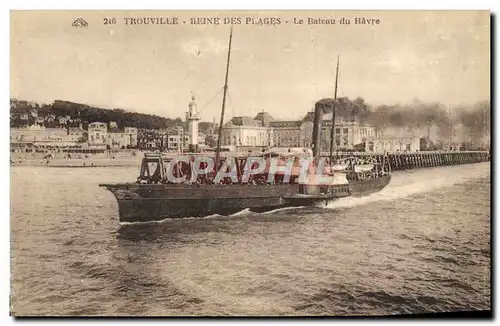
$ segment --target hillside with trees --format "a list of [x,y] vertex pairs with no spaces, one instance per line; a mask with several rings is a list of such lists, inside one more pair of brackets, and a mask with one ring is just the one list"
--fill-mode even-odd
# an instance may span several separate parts
[[164,129],[176,126],[183,126],[183,121],[179,118],[172,119],[149,114],[139,113],[126,111],[122,109],[105,109],[78,103],[60,100],[56,100],[51,104],[43,104],[14,99],[10,99],[10,113],[11,117],[10,122],[11,127],[19,127],[29,125],[37,122],[48,127],[58,127],[65,126],[76,127],[81,123],[85,129],[89,123],[97,121],[107,123],[114,121],[120,130],[126,127],[134,127],[142,129]]

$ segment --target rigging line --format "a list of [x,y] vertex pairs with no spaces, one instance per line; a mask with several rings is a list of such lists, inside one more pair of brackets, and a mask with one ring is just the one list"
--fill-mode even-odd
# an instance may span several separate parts
[[205,104],[199,111],[198,114],[199,114],[209,105],[210,105],[211,102],[220,94],[223,89],[223,86],[215,95],[212,99]]

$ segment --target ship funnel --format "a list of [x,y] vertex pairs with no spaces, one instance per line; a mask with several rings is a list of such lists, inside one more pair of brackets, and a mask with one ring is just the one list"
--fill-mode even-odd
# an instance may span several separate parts
[[[333,130],[335,115],[334,109],[336,100],[329,98],[325,98],[320,100],[315,103],[315,106],[313,122],[314,123],[313,128],[313,153],[316,163],[318,162],[321,154],[321,138],[322,122],[323,118],[326,113],[333,112],[332,130],[332,136],[334,129]],[[333,144],[333,137],[332,142]]]
[[319,161],[321,149],[321,124],[323,116],[323,107],[320,103],[316,102],[315,107],[313,125],[313,133],[312,138],[313,144],[313,155],[316,163]]

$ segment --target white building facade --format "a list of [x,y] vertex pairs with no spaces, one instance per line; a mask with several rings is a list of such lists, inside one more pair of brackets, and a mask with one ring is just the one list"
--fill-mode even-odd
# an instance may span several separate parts
[[106,123],[98,122],[93,122],[88,125],[88,142],[89,148],[94,149],[105,149],[108,142],[108,136],[107,127]]
[[274,146],[281,147],[311,147],[312,143],[312,139],[313,123],[310,121],[274,121],[270,123],[270,126],[273,130],[273,138]]
[[368,152],[380,153],[391,152],[415,152],[420,151],[420,138],[415,136],[399,137],[392,137],[382,136],[375,138],[367,138],[365,145],[365,151]]
[[121,149],[136,148],[138,144],[137,136],[138,132],[137,128],[133,127],[125,127],[123,132],[107,132],[107,140],[106,144],[108,148],[115,149]]
[[64,128],[47,128],[36,125],[31,126],[22,128],[11,128],[10,133],[10,142],[12,149],[18,149],[23,150],[29,148],[47,149],[78,148],[87,148],[86,137],[86,133],[83,129],[75,128],[68,129]]
[[[188,150],[190,142],[192,144],[189,133],[184,130],[184,128],[178,126],[170,129],[164,132],[164,143],[167,150],[178,151],[184,151]],[[196,141],[198,146],[205,147],[206,136],[203,132],[198,132],[197,139]]]
[[262,122],[255,120],[250,117],[235,117],[225,124],[222,130],[222,134],[221,145],[230,145],[238,147],[262,147],[273,146],[273,129],[262,125]]

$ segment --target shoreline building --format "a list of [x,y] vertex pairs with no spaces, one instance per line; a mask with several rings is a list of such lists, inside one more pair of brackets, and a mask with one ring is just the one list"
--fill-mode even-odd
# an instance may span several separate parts
[[16,128],[10,128],[10,139],[11,151],[26,151],[30,152],[40,150],[61,150],[65,151],[72,150],[88,150],[87,136],[87,132],[80,128],[48,128],[34,124],[28,127]]
[[266,147],[273,146],[273,129],[265,126],[261,120],[259,121],[247,116],[241,116],[237,117],[234,117],[223,126],[222,133],[221,145],[227,146],[246,147]]
[[166,149],[178,151],[182,151],[188,148],[189,144],[189,138],[187,132],[185,132],[184,128],[180,126],[177,126],[166,130],[165,134],[166,140]]
[[388,152],[415,152],[420,151],[421,143],[421,138],[417,136],[402,136],[398,137],[392,136],[380,136],[378,137],[371,137],[367,138],[365,145],[366,145],[365,150],[367,152],[381,153]]
[[[313,112],[308,112],[302,120],[276,120],[269,113],[262,111],[253,119],[249,117],[234,117],[224,125],[222,133],[222,145],[229,145],[239,147],[268,147],[272,146],[283,147],[312,147],[313,120]],[[340,116],[336,116],[335,121],[335,150],[340,151],[357,149],[361,150],[365,149],[365,140],[370,137],[376,138],[377,134],[375,127],[361,124],[352,117],[348,118]],[[321,151],[325,152],[330,150],[331,136],[331,114],[326,114],[323,118],[322,124],[321,141]]]
[[312,147],[312,135],[313,123],[310,121],[290,120],[292,121],[281,121],[271,121],[270,126],[273,130],[273,139],[275,146],[280,147]]
[[450,141],[444,141],[443,144],[442,149],[446,151],[460,151],[461,147],[461,144],[456,142]]
[[88,125],[88,145],[89,149],[92,149],[100,151],[106,151],[106,146],[108,142],[108,137],[107,124],[100,122],[93,122]]
[[[281,147],[312,147],[313,117],[313,112],[308,112],[302,120],[297,120],[285,121],[275,120],[270,123],[270,126],[273,130],[275,145]],[[335,116],[335,140],[334,147],[335,151],[352,150],[363,147],[367,137],[376,137],[377,133],[375,128],[371,126],[361,124],[353,118],[347,119],[341,116]],[[332,114],[326,114],[323,118],[320,145],[323,152],[329,151],[331,146]]]
[[165,136],[164,132],[156,130],[139,129],[138,131],[137,142],[137,148],[141,150],[157,150],[161,149],[164,145]]
[[[139,130],[137,138],[137,148],[144,150],[149,150],[156,151],[154,150],[167,151],[187,151],[189,147],[190,138],[183,126],[176,126],[171,128],[158,130]],[[205,142],[206,136],[203,132],[198,132],[198,146],[200,149],[206,147]]]
[[106,144],[109,149],[123,149],[136,148],[138,144],[138,132],[137,128],[133,127],[125,127],[123,131],[124,132],[120,131],[116,126],[114,128],[110,128],[110,132],[107,133],[107,144]]
[[[165,149],[172,151],[185,151],[189,149],[190,140],[190,136],[183,129],[182,132],[178,131],[170,131],[165,134],[165,140],[166,138],[165,145],[166,143]],[[206,137],[204,133],[198,131],[198,137],[197,144],[198,149],[202,149],[206,147],[205,140]]]
[[[377,133],[375,127],[369,125],[361,124],[354,116],[347,117],[340,115],[335,115],[334,144],[334,151],[341,151],[361,149],[365,147],[364,144],[368,137],[377,137]],[[322,123],[321,142],[320,140],[321,151],[327,152],[330,151],[332,127],[332,114],[330,113],[324,115]],[[308,112],[304,118],[304,121],[312,121],[313,116],[313,112]]]

